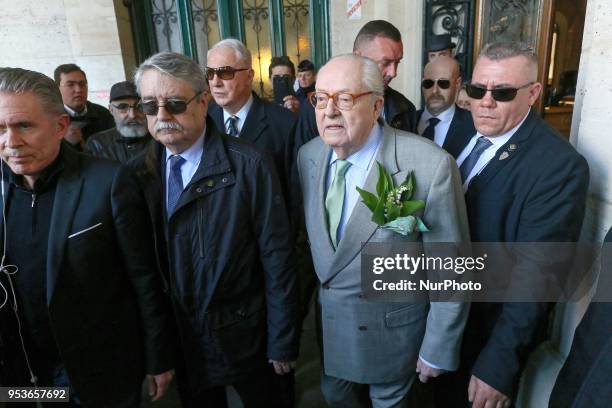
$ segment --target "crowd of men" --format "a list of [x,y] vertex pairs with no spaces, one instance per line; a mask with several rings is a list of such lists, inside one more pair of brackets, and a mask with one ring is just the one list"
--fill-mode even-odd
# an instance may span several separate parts
[[[269,78],[285,77],[295,90],[275,103],[254,94],[252,56],[244,44],[234,39],[223,39],[208,50],[205,70],[187,56],[166,52],[153,55],[139,66],[132,80],[112,85],[108,110],[87,100],[87,75],[75,64],[60,65],[52,78],[20,68],[0,68],[0,150],[2,157],[2,264],[0,300],[0,385],[69,387],[71,407],[139,407],[143,378],[153,401],[163,397],[175,376],[183,407],[227,407],[225,386],[233,385],[245,407],[295,407],[294,376],[302,324],[313,294],[322,364],[321,391],[331,407],[406,407],[410,389],[429,382],[435,407],[512,407],[526,360],[541,338],[550,305],[546,303],[371,302],[362,294],[361,253],[365,242],[397,242],[399,234],[378,227],[356,189],[377,190],[379,162],[399,185],[411,173],[417,183],[414,198],[426,202],[419,214],[430,231],[412,233],[402,239],[421,243],[512,242],[577,242],[585,211],[589,172],[586,160],[540,118],[533,107],[542,91],[535,52],[522,44],[500,43],[485,46],[466,85],[449,36],[436,36],[421,81],[424,104],[422,111],[390,85],[404,54],[400,31],[381,19],[366,23],[355,39],[352,53],[335,56],[317,71],[307,59],[295,66],[287,56],[272,59]],[[544,268],[540,259],[524,259],[516,268]],[[462,88],[469,97],[469,112],[456,104]],[[545,268],[564,267],[548,259]]]

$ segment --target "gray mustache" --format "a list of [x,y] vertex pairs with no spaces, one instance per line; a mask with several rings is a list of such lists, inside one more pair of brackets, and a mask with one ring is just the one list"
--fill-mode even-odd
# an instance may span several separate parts
[[173,130],[182,131],[184,130],[183,126],[176,122],[157,122],[154,128],[154,132],[158,132],[159,131],[168,129]]

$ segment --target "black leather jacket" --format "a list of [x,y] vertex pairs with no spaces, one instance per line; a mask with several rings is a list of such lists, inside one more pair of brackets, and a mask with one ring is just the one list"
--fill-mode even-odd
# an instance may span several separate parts
[[115,127],[95,134],[89,137],[86,142],[87,152],[93,156],[106,158],[117,161],[124,164],[139,154],[146,149],[153,139],[148,133],[143,137],[123,137]]

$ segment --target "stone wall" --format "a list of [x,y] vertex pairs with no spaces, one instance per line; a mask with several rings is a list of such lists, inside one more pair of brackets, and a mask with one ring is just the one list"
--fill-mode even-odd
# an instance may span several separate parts
[[[52,77],[55,67],[63,63],[76,63],[86,72],[89,83],[89,99],[104,105],[108,104],[108,95],[111,85],[126,78],[126,68],[134,65],[133,51],[127,11],[120,0],[50,0],[40,1],[30,0],[23,0],[12,2],[4,2],[0,16],[0,55],[2,55],[2,66],[10,66],[36,70]],[[118,19],[121,29],[118,28]]]
[[418,108],[420,104],[420,81],[422,73],[422,35],[424,0],[397,1],[387,0],[363,0],[362,15],[360,19],[350,20],[347,15],[347,0],[334,0],[330,2],[331,49],[332,55],[352,52],[353,42],[358,31],[369,20],[381,19],[389,21],[399,29],[402,35],[404,50],[403,59],[399,66],[397,77],[392,81],[391,86],[403,94],[414,103]]

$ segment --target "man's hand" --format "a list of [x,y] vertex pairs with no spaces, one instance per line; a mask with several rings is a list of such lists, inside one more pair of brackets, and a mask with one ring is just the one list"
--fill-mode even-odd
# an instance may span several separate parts
[[170,384],[174,376],[174,370],[170,370],[163,373],[155,375],[147,375],[148,386],[149,390],[149,395],[152,401],[157,401],[163,397],[167,391]]
[[269,360],[269,361],[273,366],[274,370],[277,375],[282,375],[290,373],[295,367],[297,362],[293,361],[281,361]]
[[419,380],[423,383],[427,383],[430,378],[434,378],[445,372],[445,370],[439,369],[434,368],[423,362],[419,356],[416,367],[416,372],[419,373]]
[[283,98],[283,106],[288,109],[296,113],[299,111],[300,105],[299,101],[295,96],[291,95],[288,95]]
[[475,376],[472,375],[469,385],[468,392],[469,401],[472,402],[472,408],[508,408],[511,404],[510,398],[487,384]]

